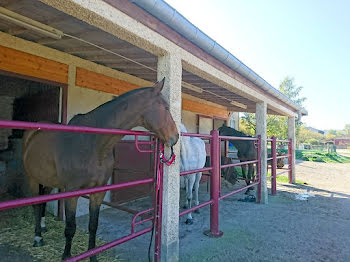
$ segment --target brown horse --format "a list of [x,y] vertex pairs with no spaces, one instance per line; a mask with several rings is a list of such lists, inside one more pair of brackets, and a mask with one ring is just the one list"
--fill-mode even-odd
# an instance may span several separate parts
[[[114,161],[113,154],[113,146],[122,139],[123,135],[84,134],[80,133],[29,130],[25,132],[23,139],[23,162],[33,196],[50,192],[52,188],[58,188],[62,190],[69,191],[106,185],[112,173]],[[178,140],[179,135],[174,121],[169,111],[169,106],[161,94],[164,83],[164,78],[162,81],[155,83],[153,87],[140,88],[121,95],[85,114],[80,114],[73,117],[68,125],[86,126],[117,129],[130,129],[136,126],[142,126],[155,133],[158,138],[168,146],[173,146]],[[65,233],[66,245],[61,259],[65,259],[71,256],[71,244],[76,228],[76,221],[75,217],[78,197],[65,199],[65,210],[66,222]],[[94,249],[100,208],[105,192],[90,195],[89,218],[89,240],[88,249]],[[44,206],[40,204],[34,205],[35,221],[35,237],[34,246],[43,246],[40,221]],[[97,261],[96,257],[90,257],[90,261]]]

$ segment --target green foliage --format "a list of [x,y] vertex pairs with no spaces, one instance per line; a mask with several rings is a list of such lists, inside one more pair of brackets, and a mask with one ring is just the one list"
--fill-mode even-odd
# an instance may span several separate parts
[[[288,135],[288,121],[287,117],[280,116],[274,115],[267,115],[267,137],[275,136],[281,139],[286,139]],[[298,88],[294,83],[294,78],[287,77],[280,83],[279,91],[281,92],[291,100],[300,106],[302,106],[302,103],[307,99],[304,97],[300,98],[300,93],[303,87],[299,86]],[[255,136],[256,130],[256,121],[255,114],[249,113],[244,113],[240,120],[240,130],[245,133],[249,135]],[[299,130],[302,122],[296,122],[296,132],[298,137]]]
[[[277,182],[284,183],[289,183],[289,178],[287,176],[281,175],[279,176],[277,176]],[[297,179],[296,181],[296,185],[297,184],[307,185],[308,183],[304,181],[300,180]]]
[[330,163],[350,163],[350,157],[343,156],[333,152],[334,153],[327,153],[326,151],[308,150],[296,150],[296,159],[307,161],[319,162]]
[[310,131],[307,127],[303,126],[301,126],[299,131],[299,135],[297,138],[297,143],[306,144],[311,144],[316,145],[320,143],[321,140],[322,142],[325,140],[325,136],[316,132]]
[[294,78],[293,77],[289,77],[287,76],[281,83],[279,89],[279,91],[285,95],[296,104],[300,106],[306,101],[306,98],[304,97],[299,97],[300,95],[300,93],[303,88],[302,86],[296,86],[294,82]]
[[350,124],[346,124],[344,130],[344,131],[346,135],[350,135]]
[[256,121],[255,114],[248,113],[244,113],[244,114],[240,120],[240,124],[239,126],[241,131],[246,134],[251,136],[255,136],[256,130]]

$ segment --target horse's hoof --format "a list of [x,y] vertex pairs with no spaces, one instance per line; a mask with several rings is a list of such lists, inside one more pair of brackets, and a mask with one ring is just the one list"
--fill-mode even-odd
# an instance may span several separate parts
[[200,213],[199,209],[198,209],[194,211],[194,213],[199,214],[200,214]]
[[249,193],[252,189],[252,188],[248,188],[245,192],[244,194],[247,194],[245,195],[249,194]]
[[38,240],[40,241],[34,241],[33,247],[39,247],[44,246],[44,242],[43,239]]
[[98,262],[97,257],[96,256],[92,256],[91,258],[90,256],[90,262]]
[[47,228],[45,227],[41,227],[41,231],[42,233],[46,233],[47,232]]
[[193,219],[187,219],[185,223],[188,225],[192,225],[193,223]]
[[188,209],[188,206],[184,205],[183,207],[184,209]]

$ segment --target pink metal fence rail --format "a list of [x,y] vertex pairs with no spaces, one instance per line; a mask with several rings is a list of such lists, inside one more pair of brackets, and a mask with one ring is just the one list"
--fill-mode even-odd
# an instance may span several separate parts
[[[271,178],[271,194],[276,196],[277,192],[277,176],[281,175],[287,172],[288,172],[289,182],[290,183],[292,183],[292,160],[293,156],[292,151],[292,139],[287,140],[283,140],[277,139],[274,135],[272,138],[267,140],[267,141],[271,143],[271,157],[266,160],[271,161],[271,176],[267,178]],[[287,143],[288,145],[288,153],[280,156],[277,156],[277,143]],[[284,158],[288,158],[288,167],[286,168],[281,168],[285,170],[282,171],[277,173],[277,160],[280,159],[286,159]]]
[[[260,203],[261,197],[261,185],[260,180],[261,182],[260,176],[261,172],[260,171],[260,159],[261,143],[261,139],[259,135],[258,138],[248,137],[240,137],[224,136],[220,136],[221,141],[222,140],[235,140],[250,141],[254,141],[256,146],[257,154],[257,159],[255,160],[251,160],[237,163],[222,165],[221,168],[233,167],[245,165],[250,164],[256,164],[257,166],[257,170],[256,175],[254,175],[252,179],[252,183],[249,185],[239,189],[223,195],[222,196],[220,191],[220,197],[219,199],[221,200],[232,195],[248,189],[257,185],[258,185],[258,191],[257,198],[258,196],[257,202]],[[220,152],[218,153],[221,153],[221,149]]]
[[[192,212],[205,206],[213,204],[213,200],[211,198],[211,200],[204,202],[200,204],[189,209],[187,209],[179,213],[179,215],[180,217],[187,214]],[[208,171],[212,171],[213,167],[211,164],[211,167],[208,167],[199,169],[180,172],[180,176],[183,176],[195,173]],[[181,133],[182,136],[197,137],[210,140],[212,139],[212,135],[199,134],[193,133]]]
[[[182,172],[179,174],[182,176],[194,173],[207,171],[211,171],[210,180],[210,200],[184,211],[180,212],[179,216],[187,214],[205,206],[210,205],[210,229],[204,232],[207,236],[214,237],[219,237],[224,234],[219,229],[219,201],[225,198],[254,186],[258,185],[258,202],[260,203],[261,194],[260,171],[261,170],[260,161],[261,141],[260,137],[256,138],[242,137],[220,136],[218,130],[212,130],[210,135],[205,135],[189,133],[182,133],[182,136],[200,137],[201,138],[210,140],[210,150],[211,162],[210,167]],[[245,164],[253,164],[257,164],[257,172],[256,176],[253,180],[253,183],[247,186],[221,196],[221,168],[244,165]],[[231,164],[221,166],[221,140],[236,140],[255,141],[257,150],[258,159],[254,160]]]
[[[56,200],[96,193],[142,185],[156,182],[154,202],[153,208],[138,212],[134,216],[131,223],[131,233],[126,236],[90,250],[68,259],[65,261],[79,261],[102,252],[115,246],[152,231],[152,226],[143,229],[138,231],[134,231],[136,226],[152,220],[154,220],[155,236],[155,240],[154,261],[160,261],[161,227],[162,202],[163,174],[163,164],[158,159],[157,145],[158,141],[156,138],[153,142],[142,142],[138,141],[138,136],[152,136],[153,134],[148,132],[99,128],[53,124],[0,120],[0,128],[27,129],[74,132],[89,133],[124,135],[135,135],[135,146],[139,152],[148,153],[154,153],[154,178],[150,178],[129,182],[79,190],[35,197],[0,202],[0,210],[25,206]],[[152,211],[154,215],[140,221],[136,222],[137,217]],[[139,145],[149,145],[154,144],[154,150],[142,150]],[[160,145],[160,151],[163,152],[163,145]]]

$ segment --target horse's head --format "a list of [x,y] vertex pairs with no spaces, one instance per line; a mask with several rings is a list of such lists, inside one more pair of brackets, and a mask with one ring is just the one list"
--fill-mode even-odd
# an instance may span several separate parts
[[244,137],[249,135],[244,134],[244,133],[237,130],[231,127],[227,126],[224,124],[217,130],[219,130],[219,134],[222,136],[229,136]]
[[170,113],[168,104],[165,100],[161,93],[164,85],[164,77],[163,80],[155,83],[153,87],[147,89],[142,98],[146,100],[143,105],[144,106],[142,116],[142,120],[144,127],[153,132],[168,146],[172,146],[176,144],[179,138],[179,134],[175,123]]
[[219,130],[219,134],[223,136],[227,136],[231,134],[232,132],[232,128],[229,127],[224,124],[217,130]]

